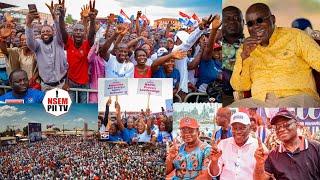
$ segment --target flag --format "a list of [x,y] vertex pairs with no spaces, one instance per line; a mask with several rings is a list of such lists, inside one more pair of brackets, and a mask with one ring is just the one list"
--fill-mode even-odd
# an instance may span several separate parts
[[129,18],[121,8],[120,13],[118,16],[118,22],[121,23],[131,23],[130,19]]
[[150,20],[146,17],[147,16],[143,14],[141,17],[146,23],[147,21],[147,24],[150,24]]
[[183,25],[188,27],[193,26],[193,22],[189,19],[183,18],[179,18],[178,21]]
[[130,19],[125,13],[122,9],[120,11],[120,15],[124,16],[125,18]]
[[198,16],[194,13],[193,12],[192,19],[193,19],[197,21],[199,24],[200,22],[200,20]]
[[177,20],[183,25],[189,27],[193,26],[197,26],[198,25],[197,21],[193,19],[188,15],[180,11],[179,10],[179,14],[181,17]]
[[180,11],[179,10],[179,15],[182,17],[189,19],[190,19],[192,18],[188,15]]

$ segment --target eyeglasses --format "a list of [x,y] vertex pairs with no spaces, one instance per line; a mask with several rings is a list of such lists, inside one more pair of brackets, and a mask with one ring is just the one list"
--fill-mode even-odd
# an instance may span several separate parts
[[292,124],[294,124],[295,120],[290,120],[282,124],[278,125],[274,125],[275,130],[278,131],[282,128],[287,129],[289,129]]
[[186,133],[193,133],[197,130],[196,129],[190,128],[180,128],[180,131],[185,134]]
[[258,24],[260,25],[261,24],[267,19],[271,17],[273,15],[269,15],[265,17],[260,17],[255,20],[253,20],[246,22],[246,24],[248,27],[252,27],[253,25]]

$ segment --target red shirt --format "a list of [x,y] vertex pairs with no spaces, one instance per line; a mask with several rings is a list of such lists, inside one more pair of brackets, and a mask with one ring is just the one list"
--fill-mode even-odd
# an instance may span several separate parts
[[147,71],[146,74],[142,75],[143,74],[140,74],[137,67],[134,67],[134,78],[151,78],[152,77],[152,73],[151,68],[150,66],[145,66],[147,67]]
[[90,50],[89,40],[84,40],[80,48],[78,49],[74,46],[74,42],[72,37],[68,35],[68,38],[66,46],[67,56],[67,60],[69,65],[68,72],[68,77],[70,80],[79,84],[87,84],[89,80],[88,70],[89,66],[88,59],[87,57]]

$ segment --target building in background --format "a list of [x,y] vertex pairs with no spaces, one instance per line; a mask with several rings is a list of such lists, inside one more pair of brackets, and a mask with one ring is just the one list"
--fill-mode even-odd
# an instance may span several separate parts
[[170,23],[171,25],[172,23],[172,29],[176,30],[179,29],[180,29],[181,25],[181,24],[177,19],[173,18],[160,18],[162,19],[158,19],[154,20],[153,27],[156,28],[159,23],[159,28],[164,29],[168,26],[166,25]]

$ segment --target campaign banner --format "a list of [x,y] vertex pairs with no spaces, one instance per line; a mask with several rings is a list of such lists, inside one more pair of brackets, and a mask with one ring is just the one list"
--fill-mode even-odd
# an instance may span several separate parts
[[41,131],[41,123],[28,123],[28,134],[29,142],[34,142],[42,140]]
[[126,95],[128,94],[128,79],[109,79],[105,80],[104,96],[106,97],[109,96]]
[[161,80],[149,79],[139,79],[138,81],[138,85],[137,94],[142,94],[151,95],[162,96],[162,82]]

